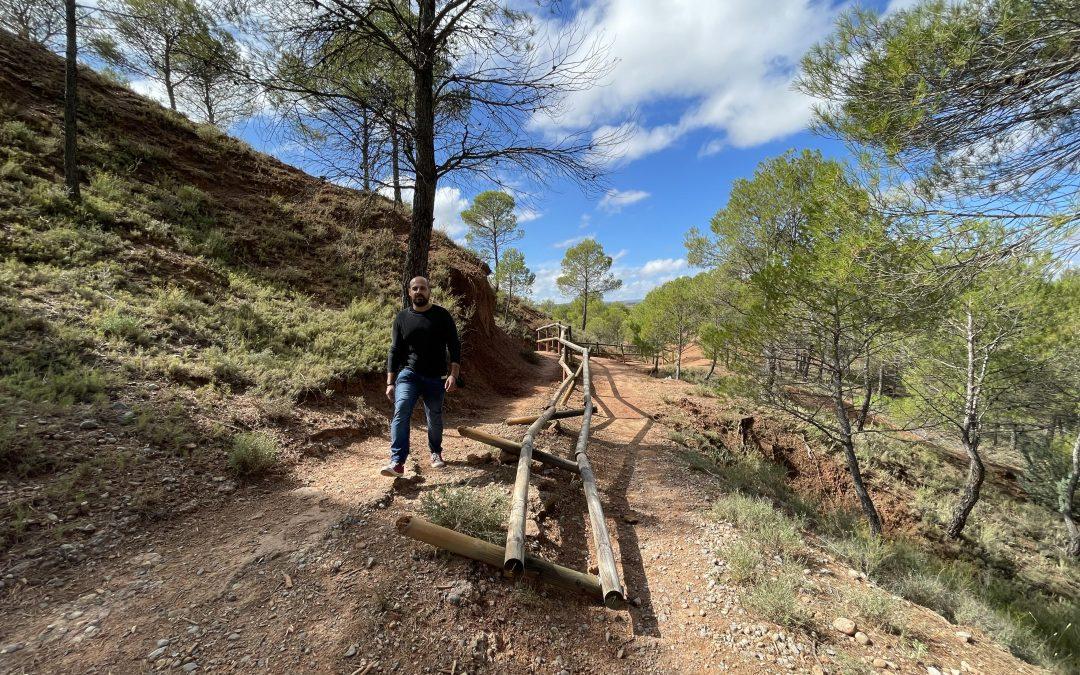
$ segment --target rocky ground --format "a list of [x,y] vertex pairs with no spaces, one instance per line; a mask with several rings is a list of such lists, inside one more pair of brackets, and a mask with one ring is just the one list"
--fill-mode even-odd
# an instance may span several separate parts
[[[417,512],[420,496],[442,484],[512,487],[514,470],[485,448],[448,432],[445,470],[429,469],[424,452],[413,455],[408,478],[392,483],[376,475],[388,443],[381,434],[348,443],[330,456],[302,460],[286,480],[255,486],[188,476],[180,487],[214,492],[216,499],[149,528],[119,529],[109,542],[82,552],[41,579],[26,568],[6,573],[0,595],[1,672],[162,672],[243,671],[363,673],[583,672],[939,672],[1036,673],[975,630],[954,626],[930,611],[901,600],[907,640],[848,616],[841,596],[871,590],[865,577],[816,550],[807,562],[799,598],[809,609],[813,625],[792,631],[746,611],[726,570],[723,545],[740,535],[736,528],[708,516],[707,507],[722,490],[710,475],[688,472],[665,428],[652,419],[665,398],[693,396],[689,384],[650,378],[639,365],[596,359],[593,373],[598,411],[591,454],[630,605],[616,612],[537,585],[508,583],[494,570],[399,536],[393,526],[399,516]],[[530,552],[575,569],[588,569],[593,563],[581,484],[536,464],[527,533]],[[503,426],[504,417],[536,411],[547,400],[559,369],[545,354],[529,395],[516,400],[477,402],[450,415],[446,426],[481,425],[490,432],[519,439],[524,428]],[[538,447],[565,455],[575,435],[576,421],[566,420],[543,434]]]

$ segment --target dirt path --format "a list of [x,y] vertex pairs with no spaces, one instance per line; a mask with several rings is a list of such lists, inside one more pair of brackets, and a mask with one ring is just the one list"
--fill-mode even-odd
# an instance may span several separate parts
[[[22,589],[5,597],[0,642],[13,652],[0,656],[1,672],[245,671],[362,673],[429,672],[810,672],[853,647],[843,635],[793,635],[747,616],[722,576],[717,547],[738,535],[730,526],[707,519],[703,511],[718,489],[709,477],[687,472],[664,428],[651,418],[668,397],[688,395],[689,385],[650,378],[636,365],[596,359],[593,375],[598,413],[591,452],[631,607],[614,613],[575,597],[503,581],[494,570],[399,537],[392,525],[401,514],[416,512],[421,495],[441,484],[512,486],[515,467],[497,464],[485,448],[447,432],[447,470],[433,471],[423,462],[409,467],[414,476],[392,486],[373,472],[385,458],[387,439],[374,436],[324,460],[312,460],[297,468],[292,489],[241,493],[227,511],[194,513],[161,529],[136,536],[114,559],[88,562],[42,587]],[[530,551],[578,570],[591,566],[587,513],[580,485],[557,470],[535,467],[528,533]],[[507,428],[497,420],[539,409],[559,370],[546,354],[529,397],[449,415],[447,426],[475,423],[503,436],[520,437],[522,427]],[[982,641],[964,651],[966,661],[987,672],[1034,672]],[[873,646],[856,648],[865,661],[879,654],[903,671],[925,673],[927,668],[903,656],[890,638],[876,636]],[[540,447],[568,454],[577,425],[564,423],[542,434]],[[828,582],[852,583],[839,567]],[[954,646],[943,641],[930,649],[947,655]]]

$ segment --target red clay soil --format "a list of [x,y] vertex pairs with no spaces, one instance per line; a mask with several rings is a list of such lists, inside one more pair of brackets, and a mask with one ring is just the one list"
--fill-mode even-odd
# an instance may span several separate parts
[[[497,463],[489,450],[451,434],[446,441],[447,469],[430,470],[421,451],[414,454],[407,479],[392,484],[374,473],[387,454],[385,435],[351,443],[329,457],[304,460],[280,484],[240,488],[226,504],[136,533],[108,558],[89,560],[58,573],[48,584],[31,586],[7,579],[3,590],[0,671],[45,673],[161,671],[378,673],[395,672],[632,673],[707,672],[838,672],[843,663],[880,661],[898,672],[925,673],[930,666],[993,673],[1035,673],[973,630],[970,644],[954,635],[958,629],[931,612],[899,600],[907,632],[928,646],[925,653],[910,652],[896,636],[860,624],[871,640],[865,646],[829,627],[846,610],[838,597],[877,591],[818,552],[811,553],[800,599],[814,616],[810,629],[791,631],[745,611],[726,572],[724,548],[739,537],[737,529],[708,517],[705,509],[723,491],[713,477],[688,471],[666,428],[652,418],[666,399],[690,396],[687,384],[650,379],[639,366],[596,359],[594,373],[598,413],[591,453],[621,574],[633,603],[624,611],[610,611],[575,596],[500,580],[497,571],[401,537],[393,526],[399,516],[418,513],[421,497],[441,485],[496,486],[509,492],[516,467]],[[535,466],[526,544],[530,552],[582,571],[594,564],[581,485],[558,470]],[[551,355],[543,355],[523,399],[481,401],[482,406],[448,413],[447,428],[469,423],[503,435],[520,435],[522,427],[507,427],[500,419],[537,410],[549,396],[559,369]],[[540,437],[540,448],[566,454],[577,434],[566,420]],[[416,428],[413,448],[422,446],[422,431]]]

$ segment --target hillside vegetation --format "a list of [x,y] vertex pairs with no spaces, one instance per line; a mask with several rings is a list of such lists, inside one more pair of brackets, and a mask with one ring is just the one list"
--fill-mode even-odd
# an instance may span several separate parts
[[[327,183],[260,153],[207,125],[198,125],[83,68],[80,74],[80,149],[84,175],[84,200],[75,206],[63,195],[60,127],[63,61],[40,47],[0,32],[0,413],[0,552],[5,558],[25,551],[54,561],[79,559],[85,546],[106,545],[105,522],[131,528],[142,519],[166,517],[233,489],[234,477],[264,472],[336,439],[359,436],[385,424],[363,398],[365,375],[383,369],[390,320],[399,305],[401,263],[409,216],[380,197]],[[463,325],[466,386],[506,388],[504,374],[522,365],[518,343],[496,326],[487,266],[437,233],[433,244],[432,275],[437,301],[451,309]]]

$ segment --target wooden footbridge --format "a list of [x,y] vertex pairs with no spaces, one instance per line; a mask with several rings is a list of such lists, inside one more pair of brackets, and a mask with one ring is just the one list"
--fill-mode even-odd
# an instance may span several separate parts
[[[537,578],[557,586],[581,591],[603,602],[609,608],[622,608],[625,603],[625,592],[619,578],[594,472],[587,453],[593,409],[590,367],[590,349],[571,342],[571,328],[556,322],[537,329],[537,349],[559,352],[562,380],[548,404],[539,415],[507,419],[508,424],[530,425],[520,442],[495,436],[471,427],[459,427],[461,435],[517,455],[518,459],[505,548],[433,524],[413,516],[400,518],[396,526],[401,533],[466,557],[499,567],[510,578]],[[525,549],[525,532],[532,461],[538,462],[577,474],[584,489],[597,561],[598,575],[575,571],[526,554]],[[535,439],[540,432],[556,420],[576,416],[583,418],[573,460],[535,449]],[[583,408],[566,409],[565,405],[579,382],[584,401]]]

